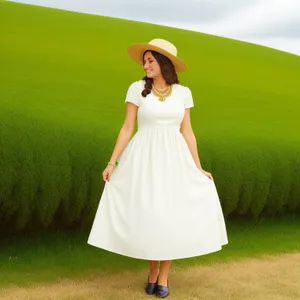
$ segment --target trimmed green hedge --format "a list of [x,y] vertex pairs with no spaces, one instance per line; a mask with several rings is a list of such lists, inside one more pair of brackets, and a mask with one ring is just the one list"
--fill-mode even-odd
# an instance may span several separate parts
[[[25,227],[71,226],[75,225],[83,227],[87,227],[91,225],[103,188],[102,171],[105,167],[107,158],[113,148],[117,132],[108,138],[103,139],[96,135],[77,132],[62,128],[54,124],[45,123],[11,111],[1,112],[1,149],[0,172],[1,207],[0,214],[2,230],[21,229]],[[299,155],[299,149],[295,145],[270,143],[270,141],[236,139],[234,142],[230,139],[211,140],[197,136],[199,152],[203,167],[213,174],[225,215],[229,217],[241,216],[256,217],[280,214],[287,212],[300,212],[300,202],[298,192],[300,184],[299,173],[300,166]]]

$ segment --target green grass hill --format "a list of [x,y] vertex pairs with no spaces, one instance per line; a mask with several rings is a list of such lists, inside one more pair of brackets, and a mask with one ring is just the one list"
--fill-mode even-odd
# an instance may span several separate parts
[[125,116],[125,97],[128,86],[134,81],[143,78],[143,69],[127,56],[127,46],[137,42],[147,42],[156,37],[164,38],[174,43],[178,48],[178,56],[184,60],[188,67],[188,72],[179,76],[180,81],[192,90],[195,106],[191,111],[192,124],[197,140],[200,159],[204,168],[213,174],[226,217],[245,216],[255,217],[300,211],[300,200],[298,194],[300,186],[300,122],[299,118],[300,100],[300,58],[295,55],[261,46],[200,33],[144,23],[0,1],[0,154],[0,221],[4,231],[41,226],[90,226],[103,186],[101,174],[112,152],[116,138]]

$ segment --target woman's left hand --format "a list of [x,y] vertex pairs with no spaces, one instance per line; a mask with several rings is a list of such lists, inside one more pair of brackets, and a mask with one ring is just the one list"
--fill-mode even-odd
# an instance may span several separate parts
[[212,174],[204,170],[199,168],[200,171],[210,179],[214,181]]

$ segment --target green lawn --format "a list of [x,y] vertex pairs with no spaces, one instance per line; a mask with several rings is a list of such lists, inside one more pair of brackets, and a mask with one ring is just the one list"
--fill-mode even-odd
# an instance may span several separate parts
[[[87,237],[89,232],[67,232],[53,231],[44,233],[22,236],[12,236],[1,239],[0,258],[0,286],[4,287],[12,284],[23,286],[38,283],[58,281],[63,278],[83,278],[88,275],[104,272],[117,273],[125,269],[136,271],[147,268],[147,262],[111,253],[86,244]],[[228,228],[229,244],[223,247],[222,251],[198,257],[173,261],[175,267],[180,268],[192,265],[212,264],[220,262],[272,254],[289,253],[300,251],[300,218],[265,219],[259,222],[247,221],[228,221]]]

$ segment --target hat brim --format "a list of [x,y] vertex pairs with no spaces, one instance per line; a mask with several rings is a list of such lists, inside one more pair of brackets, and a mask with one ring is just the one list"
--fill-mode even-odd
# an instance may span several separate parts
[[187,70],[187,68],[185,64],[182,60],[163,49],[159,47],[146,43],[139,43],[131,46],[127,48],[128,54],[133,60],[139,64],[143,65],[143,55],[145,51],[150,50],[156,51],[162,54],[170,59],[174,66],[176,72],[183,72]]

